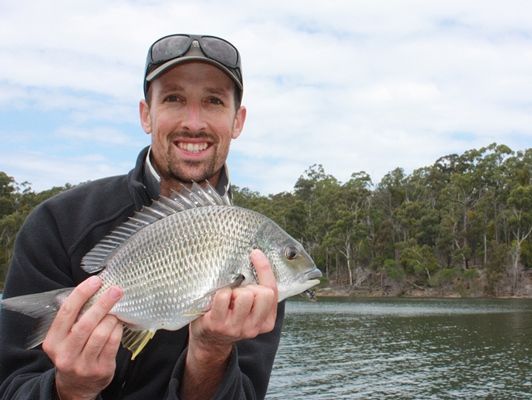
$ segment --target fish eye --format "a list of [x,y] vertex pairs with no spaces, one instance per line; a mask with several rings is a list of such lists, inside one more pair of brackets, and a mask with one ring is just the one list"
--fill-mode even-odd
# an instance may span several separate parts
[[296,258],[298,256],[298,252],[296,248],[293,246],[287,246],[285,249],[285,256],[288,260],[292,260]]

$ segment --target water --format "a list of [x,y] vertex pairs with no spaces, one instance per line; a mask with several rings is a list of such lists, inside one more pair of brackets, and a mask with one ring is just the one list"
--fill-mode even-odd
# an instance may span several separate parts
[[392,299],[351,300],[333,299],[321,299],[316,303],[297,301],[288,302],[284,330],[271,378],[267,399],[523,399],[532,399],[532,300]]

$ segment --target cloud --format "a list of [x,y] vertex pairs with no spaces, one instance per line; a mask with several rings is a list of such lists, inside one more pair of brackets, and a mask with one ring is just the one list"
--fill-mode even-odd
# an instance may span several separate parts
[[95,127],[87,128],[75,126],[63,126],[57,130],[56,134],[59,138],[82,142],[79,144],[84,145],[84,143],[98,143],[106,145],[117,145],[131,147],[135,149],[140,148],[143,144],[141,140],[133,135],[111,127]]
[[[128,171],[131,167],[131,163],[116,163],[116,161],[107,159],[98,154],[91,154],[89,153],[82,157],[60,158],[49,155],[45,153],[33,152],[21,154],[12,154],[1,151],[2,164],[9,175],[14,177],[17,182],[21,183],[25,181],[29,182],[33,190],[39,191],[48,189],[54,186],[62,186],[67,183],[75,184],[91,180],[95,180],[102,177],[122,174]],[[29,179],[21,178],[22,177],[30,177]]]
[[[235,183],[268,193],[289,189],[308,166],[319,163],[341,180],[347,180],[352,172],[366,170],[375,182],[397,166],[410,170],[433,163],[438,157],[499,141],[518,151],[532,142],[532,5],[525,1],[458,1],[432,2],[413,0],[379,2],[366,0],[244,2],[239,0],[186,2],[182,1],[55,1],[53,9],[46,4],[23,0],[2,2],[0,9],[0,106],[27,115],[54,115],[47,130],[30,132],[57,141],[95,143],[111,171],[124,170],[126,160],[135,160],[137,143],[146,142],[138,123],[137,103],[140,97],[146,47],[156,38],[174,31],[218,34],[234,42],[242,52],[245,84],[244,102],[249,110],[244,134],[233,144],[230,162]],[[24,150],[48,162],[64,153],[42,155],[30,140]],[[106,146],[121,149],[120,157],[103,150]],[[87,180],[82,175],[87,164],[79,162],[79,180]],[[14,166],[1,159],[0,170]],[[78,166],[78,156],[68,160]],[[88,146],[85,154],[93,154]]]

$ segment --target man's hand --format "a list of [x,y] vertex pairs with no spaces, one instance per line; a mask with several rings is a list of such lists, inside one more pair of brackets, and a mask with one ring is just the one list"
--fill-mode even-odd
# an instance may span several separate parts
[[234,344],[240,340],[253,338],[260,334],[272,331],[276,322],[278,293],[276,280],[271,268],[269,261],[261,251],[255,249],[251,254],[250,258],[256,270],[259,284],[239,287],[233,289],[227,288],[220,290],[215,294],[211,308],[206,314],[190,324],[189,333],[189,342],[184,376],[181,388],[181,395],[185,400],[211,398],[214,394],[222,379]]
[[64,302],[59,310],[43,343],[43,348],[56,367],[55,383],[58,394],[61,400],[75,399],[94,399],[111,381],[114,375],[116,366],[115,358],[120,344],[123,327],[119,320],[108,313],[117,301],[122,297],[123,293],[119,287],[111,287],[88,309],[80,316],[80,312],[85,304],[97,291],[102,285],[101,279],[95,276],[86,280],[76,287]]

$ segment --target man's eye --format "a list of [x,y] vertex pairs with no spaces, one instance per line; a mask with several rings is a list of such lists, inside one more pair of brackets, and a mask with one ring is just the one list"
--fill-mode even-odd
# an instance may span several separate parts
[[166,103],[167,102],[176,102],[178,101],[178,97],[175,95],[170,95],[165,98]]
[[217,105],[222,105],[224,104],[222,100],[216,97],[210,97],[209,99],[209,103]]

